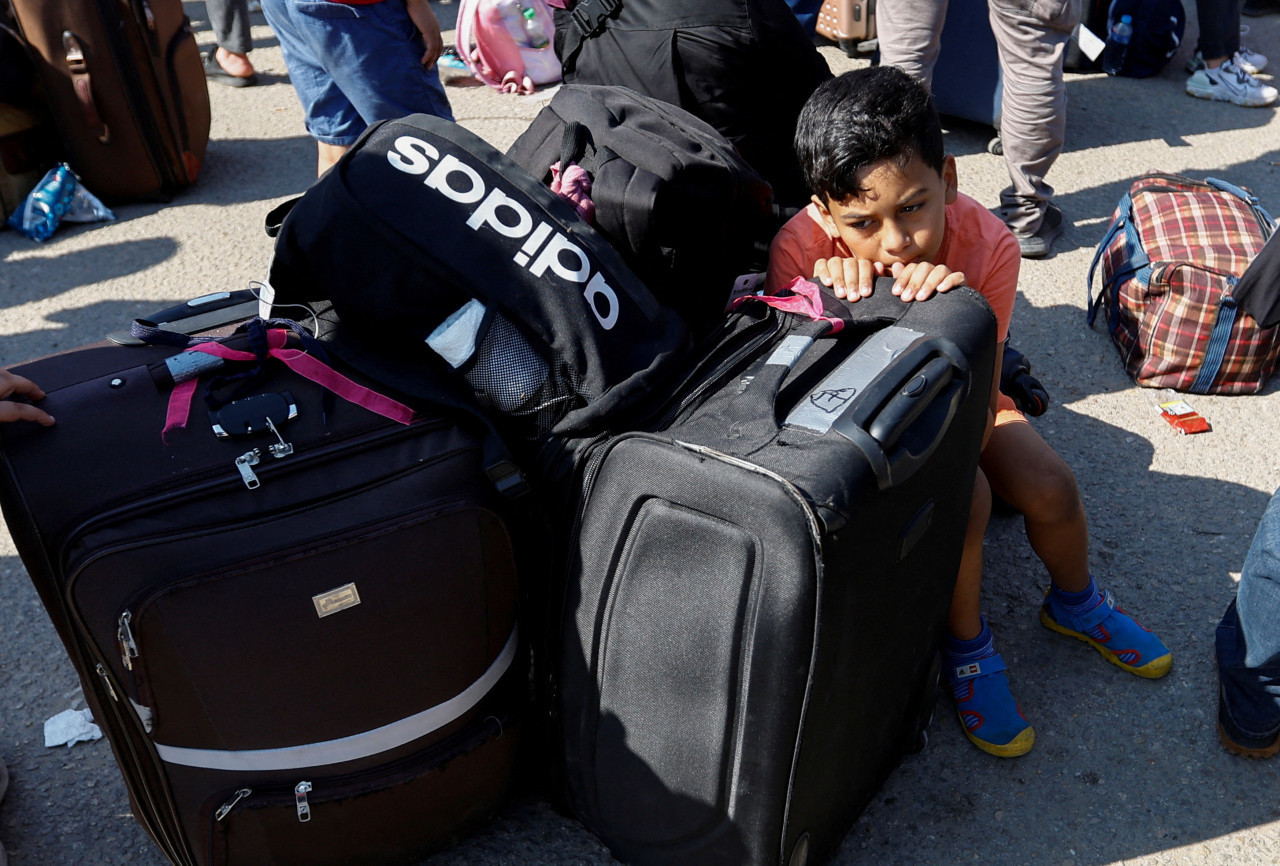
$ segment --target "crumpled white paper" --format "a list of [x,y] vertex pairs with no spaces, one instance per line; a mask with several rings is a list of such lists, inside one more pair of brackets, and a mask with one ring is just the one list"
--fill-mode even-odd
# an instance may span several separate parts
[[102,738],[102,732],[94,722],[91,711],[86,709],[68,709],[46,720],[44,724],[45,747],[50,748],[61,745],[70,746],[78,742],[96,740]]

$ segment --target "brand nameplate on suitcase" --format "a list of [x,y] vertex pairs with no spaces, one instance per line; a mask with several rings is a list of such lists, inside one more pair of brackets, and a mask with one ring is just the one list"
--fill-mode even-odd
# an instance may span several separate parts
[[898,326],[890,326],[871,335],[847,358],[820,383],[786,418],[785,425],[805,428],[821,434],[827,432],[845,409],[891,361],[899,353],[923,334]]
[[350,583],[313,597],[313,603],[316,609],[318,616],[322,618],[332,614],[358,605],[361,601],[355,583]]

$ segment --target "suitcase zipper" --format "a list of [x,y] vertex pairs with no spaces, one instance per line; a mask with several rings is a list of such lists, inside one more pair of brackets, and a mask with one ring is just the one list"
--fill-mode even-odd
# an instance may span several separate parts
[[379,791],[396,784],[406,782],[423,775],[420,768],[441,765],[473,750],[491,738],[500,739],[511,719],[489,714],[432,747],[369,770],[329,777],[310,776],[295,783],[271,783],[258,786],[239,788],[226,798],[213,814],[214,823],[221,822],[237,811],[287,806],[292,804],[300,824],[311,821],[313,807]]
[[[84,535],[99,525],[133,509],[138,503],[149,502],[153,511],[173,501],[199,496],[226,486],[233,476],[245,484],[245,472],[236,464],[237,475],[231,476],[224,464],[188,473],[177,479],[142,489],[105,505],[103,509],[71,528],[52,547],[66,552]],[[287,466],[276,466],[253,473],[255,478],[286,472],[296,471],[323,460],[343,443],[352,438],[364,435],[386,425],[376,424],[352,429],[308,440],[294,447],[297,459],[289,461]],[[443,419],[434,419],[429,422],[402,427],[397,426],[370,440],[366,447],[379,447],[403,437],[416,435],[426,429],[444,429],[454,423]],[[63,562],[63,574],[71,574],[70,563]],[[236,459],[235,464],[247,459],[247,454]]]

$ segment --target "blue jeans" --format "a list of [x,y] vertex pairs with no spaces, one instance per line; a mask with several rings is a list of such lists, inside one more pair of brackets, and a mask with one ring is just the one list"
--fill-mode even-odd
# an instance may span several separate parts
[[1266,740],[1280,733],[1280,490],[1277,490],[1267,507],[1245,560],[1236,599],[1228,608],[1215,633],[1222,701],[1220,720],[1233,737]]
[[426,113],[453,120],[451,109],[436,69],[425,69],[420,61],[426,47],[402,0],[390,0],[364,5],[350,5],[322,0],[262,0],[263,12],[278,38],[292,84],[304,108],[306,129],[319,143],[350,147],[369,124],[415,113]]

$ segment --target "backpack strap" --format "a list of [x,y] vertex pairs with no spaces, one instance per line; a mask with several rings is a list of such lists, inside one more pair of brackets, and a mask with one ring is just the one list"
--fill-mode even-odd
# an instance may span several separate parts
[[596,36],[604,30],[608,19],[616,15],[622,4],[622,0],[576,0],[565,10],[573,26],[562,30],[564,43],[560,46],[560,57],[562,65],[566,70],[572,69],[576,58],[585,40]]

